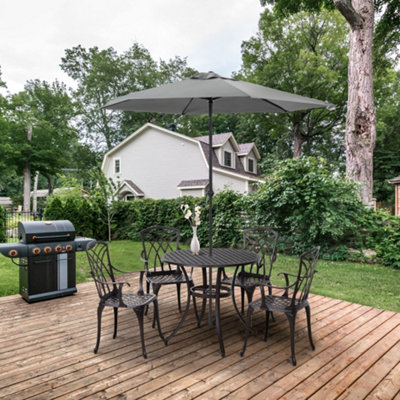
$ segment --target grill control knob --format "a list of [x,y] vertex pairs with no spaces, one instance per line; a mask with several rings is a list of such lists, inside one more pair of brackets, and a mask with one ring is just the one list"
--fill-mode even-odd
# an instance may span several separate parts
[[74,250],[73,249],[72,245],[68,244],[69,245],[66,245],[65,249],[66,247],[66,251],[70,252],[70,251]]
[[32,250],[33,254],[37,255],[40,254],[40,250],[41,252],[40,248],[35,248]]
[[9,251],[9,256],[12,257],[16,257],[18,255],[18,251],[14,249],[13,249]]
[[52,251],[51,247],[47,246],[44,248],[44,252],[47,254],[51,253]]
[[62,249],[61,245],[57,245],[55,248],[55,251],[59,253],[60,251],[61,253]]

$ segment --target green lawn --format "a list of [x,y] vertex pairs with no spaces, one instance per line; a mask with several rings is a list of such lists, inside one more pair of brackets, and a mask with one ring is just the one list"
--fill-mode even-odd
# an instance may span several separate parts
[[[311,289],[313,293],[388,310],[400,312],[400,269],[393,269],[378,265],[373,265],[344,262],[332,262],[320,260],[317,267],[318,272],[315,277]],[[114,265],[119,269],[126,271],[134,271],[142,269],[143,265],[140,259],[141,243],[129,241],[113,241],[110,245],[111,258]],[[0,296],[18,293],[18,267],[13,264],[10,259],[0,256]],[[284,271],[296,273],[298,265],[298,258],[278,255],[272,274],[272,284],[283,284],[277,276],[277,272]],[[77,283],[85,281],[90,277],[85,253],[81,252],[77,254]]]

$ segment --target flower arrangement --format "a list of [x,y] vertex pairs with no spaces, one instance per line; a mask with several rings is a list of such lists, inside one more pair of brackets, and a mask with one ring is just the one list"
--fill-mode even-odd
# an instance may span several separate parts
[[194,208],[194,212],[191,211],[188,204],[182,204],[181,207],[182,212],[184,213],[184,217],[189,221],[192,227],[196,227],[200,225],[201,223],[200,217],[201,213],[201,208],[197,204]]

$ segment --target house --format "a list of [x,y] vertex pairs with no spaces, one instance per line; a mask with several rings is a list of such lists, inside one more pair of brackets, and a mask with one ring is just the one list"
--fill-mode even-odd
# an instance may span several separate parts
[[388,183],[396,185],[395,186],[395,203],[394,212],[395,216],[399,216],[400,214],[400,176],[398,177],[396,177],[389,180]]
[[[102,165],[102,169],[106,177],[110,178],[119,183],[119,192],[125,200],[132,200],[144,198],[162,199],[175,198],[186,195],[197,197],[207,194],[209,183],[208,161],[209,147],[208,136],[192,138],[168,129],[149,123],[143,126],[105,154]],[[257,164],[260,159],[260,155],[254,143],[238,144],[232,133],[224,133],[213,136],[213,186],[214,192],[222,191],[225,187],[243,193],[248,193],[254,190],[254,186],[261,182],[259,169]]]

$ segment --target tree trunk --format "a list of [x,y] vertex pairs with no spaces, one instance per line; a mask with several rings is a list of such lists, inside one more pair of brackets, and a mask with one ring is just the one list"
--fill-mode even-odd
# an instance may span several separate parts
[[345,147],[346,151],[346,173],[348,177],[361,184],[360,191],[360,199],[367,206],[373,206],[372,194],[373,190],[373,155],[376,139],[376,118],[373,95],[372,45],[374,24],[374,0],[354,0],[349,4],[348,0],[334,0],[336,6],[349,22],[351,29],[350,33],[349,56],[348,97],[348,107],[346,121]]
[[[23,211],[26,212],[30,212],[30,207],[31,175],[31,170],[30,165],[28,160],[25,164],[24,169],[24,190]],[[30,141],[32,140],[32,127],[30,124],[27,129],[27,140]]]
[[302,113],[295,113],[292,120],[293,126],[293,157],[294,159],[299,158],[302,156],[302,146],[305,141],[301,131],[301,123],[304,118],[306,114]]
[[304,141],[300,132],[299,131],[300,125],[298,124],[296,124],[294,128],[293,150],[293,158],[300,158],[302,154],[302,146],[304,142]]
[[34,182],[33,193],[32,210],[35,214],[37,211],[37,189],[38,185],[39,171],[37,171],[35,175]]

